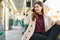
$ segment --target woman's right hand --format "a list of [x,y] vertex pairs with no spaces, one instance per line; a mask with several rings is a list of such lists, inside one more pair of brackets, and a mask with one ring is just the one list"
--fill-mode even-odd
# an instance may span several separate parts
[[27,13],[33,13],[33,11],[31,10]]

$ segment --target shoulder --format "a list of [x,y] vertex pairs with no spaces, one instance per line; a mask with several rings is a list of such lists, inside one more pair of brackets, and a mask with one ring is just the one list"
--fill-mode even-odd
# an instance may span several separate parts
[[47,15],[44,15],[45,18],[51,18]]
[[44,19],[46,19],[50,21],[54,21],[50,16],[46,15],[44,15]]

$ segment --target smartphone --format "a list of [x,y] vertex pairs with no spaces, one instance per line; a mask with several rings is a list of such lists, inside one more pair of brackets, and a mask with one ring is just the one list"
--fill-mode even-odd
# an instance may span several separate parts
[[35,12],[34,8],[33,7],[32,11]]

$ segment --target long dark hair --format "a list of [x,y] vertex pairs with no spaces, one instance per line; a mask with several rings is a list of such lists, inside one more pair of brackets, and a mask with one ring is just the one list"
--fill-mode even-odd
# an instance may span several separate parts
[[[32,19],[34,22],[35,18],[38,18],[37,13],[35,11],[35,7],[31,10],[33,11],[32,15]],[[34,4],[34,7],[36,3],[37,4],[41,6],[42,8],[41,13],[44,14],[43,6],[42,2],[38,1]]]

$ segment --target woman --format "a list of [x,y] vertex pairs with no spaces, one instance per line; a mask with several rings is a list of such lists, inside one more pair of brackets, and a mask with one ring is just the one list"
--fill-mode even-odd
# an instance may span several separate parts
[[[49,34],[52,30],[53,29],[55,28],[60,26],[60,22],[59,20],[55,22],[50,18],[48,16],[44,15],[43,4],[39,1],[34,4],[34,8],[30,11],[30,13],[27,18],[26,17],[25,23],[28,24],[28,27],[26,31],[22,37],[22,39],[20,40],[48,40],[47,37],[48,35],[49,37]],[[58,26],[58,25],[59,25],[59,26]]]

